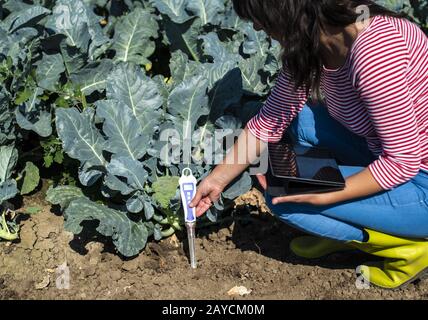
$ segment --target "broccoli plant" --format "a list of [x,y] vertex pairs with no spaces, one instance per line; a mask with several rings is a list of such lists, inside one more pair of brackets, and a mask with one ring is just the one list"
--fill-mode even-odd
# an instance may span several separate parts
[[0,238],[8,241],[12,241],[18,239],[19,237],[19,226],[16,222],[15,219],[9,220],[7,218],[15,214],[12,210],[3,208],[0,205],[0,213],[1,211],[0,220]]
[[[153,199],[155,204],[162,214],[162,215],[153,214],[153,219],[157,222],[156,226],[156,238],[162,238],[170,236],[178,230],[182,230],[182,222],[181,215],[177,215],[178,204],[179,196],[178,191],[179,181],[179,177],[175,176],[170,176],[159,177],[152,185],[153,193]],[[165,225],[167,229],[163,229]]]

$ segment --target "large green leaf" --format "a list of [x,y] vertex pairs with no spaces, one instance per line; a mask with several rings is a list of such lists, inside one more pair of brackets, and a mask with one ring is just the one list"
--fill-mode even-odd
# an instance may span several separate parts
[[2,4],[2,6],[5,10],[6,9],[11,12],[18,12],[23,10],[28,9],[32,7],[32,5],[24,2],[21,1],[23,0],[7,0],[6,2]]
[[250,55],[256,54],[262,56],[266,56],[269,52],[270,44],[267,37],[266,33],[263,31],[256,31],[251,24],[246,24],[244,31],[246,38],[243,44],[243,53]]
[[59,186],[54,188],[51,186],[48,190],[46,194],[46,200],[54,205],[60,205],[62,209],[65,209],[70,203],[72,201],[79,198],[83,198],[84,194],[80,188],[73,186]]
[[[128,187],[135,191],[144,191],[146,182],[148,178],[148,174],[141,162],[125,157],[118,157],[113,159],[107,166],[107,170],[109,174],[119,177],[124,178]],[[119,189],[114,187],[112,184],[108,186],[113,190],[122,191]]]
[[11,145],[12,146],[0,146],[0,204],[4,201],[8,200],[14,197],[18,192],[16,181],[11,178],[13,171],[18,159],[18,153],[15,147]]
[[191,18],[186,11],[186,7],[188,0],[150,0],[153,4],[162,14],[166,15],[174,22],[179,24],[183,23],[187,21]]
[[[243,86],[246,91],[260,95],[264,95],[268,89],[266,84],[263,81],[261,73],[266,62],[267,55],[260,53],[267,49],[266,48],[267,44],[263,43],[256,44],[254,43],[249,46],[254,54],[248,58],[243,57],[234,51],[234,49],[237,45],[238,41],[232,41],[226,44],[220,41],[217,34],[212,33],[200,37],[203,41],[203,47],[204,53],[212,58],[215,63],[223,63],[227,66],[233,64],[241,69],[242,78],[243,82]],[[258,41],[262,41],[259,38]]]
[[155,45],[151,38],[158,38],[158,25],[154,17],[149,11],[137,7],[135,10],[120,19],[117,24],[115,30],[115,35],[113,41],[112,49],[116,51],[115,59],[116,61],[133,62],[141,65],[149,63],[148,57],[152,55],[155,49]]
[[18,193],[17,185],[15,180],[8,180],[8,181],[1,183],[0,184],[0,203],[1,205],[3,201],[9,200],[15,197]]
[[0,183],[2,183],[8,180],[11,176],[13,172],[13,170],[17,162],[18,157],[18,153],[15,147],[11,145],[12,146],[0,146]]
[[15,130],[14,115],[10,107],[11,99],[10,95],[3,86],[0,90],[0,145],[4,145],[9,141],[15,139]]
[[205,54],[212,57],[213,61],[218,63],[228,61],[239,61],[240,56],[230,51],[228,47],[223,43],[219,39],[217,34],[212,32],[206,35],[200,36],[198,37],[203,40],[203,49]]
[[261,96],[265,94],[267,90],[267,86],[263,83],[262,78],[260,72],[260,66],[263,66],[265,62],[264,57],[258,56],[253,56],[252,58],[246,59],[241,58],[239,64],[242,73],[243,85],[244,89],[250,92],[255,93]]
[[201,69],[201,64],[194,61],[190,61],[187,55],[181,51],[176,51],[172,53],[172,54],[169,66],[170,68],[172,80],[173,85],[179,84],[189,77],[193,77],[199,73]]
[[83,231],[82,222],[95,220],[100,222],[97,231],[104,236],[111,237],[118,251],[125,256],[130,257],[137,255],[145,246],[149,235],[149,232],[145,224],[141,222],[134,222],[128,217],[126,213],[109,208],[91,201],[85,198],[81,198],[72,201],[64,212],[65,222],[64,226],[66,230],[75,234],[79,234]]
[[200,34],[202,24],[200,18],[195,18],[197,19],[190,20],[185,23],[181,24],[177,24],[170,21],[165,21],[165,31],[172,50],[173,51],[180,50],[187,54],[192,60],[199,62],[201,59],[201,55],[198,44],[198,38]]
[[39,184],[40,180],[39,170],[37,166],[36,166],[31,162],[27,162],[25,167],[23,171],[24,176],[23,178],[23,182],[21,188],[21,193],[22,195],[26,195],[32,192],[36,189]]
[[65,70],[61,54],[49,55],[43,54],[43,59],[38,63],[38,67],[36,70],[36,74],[37,80],[39,87],[52,91],[55,91],[60,76]]
[[198,0],[196,1],[188,1],[187,5],[187,9],[200,18],[202,22],[202,25],[211,24],[217,24],[221,21],[222,17],[221,17],[220,13],[223,13],[225,9],[224,4],[224,0]]
[[32,93],[28,100],[23,104],[16,108],[15,112],[16,120],[19,126],[23,129],[36,132],[39,135],[43,137],[47,137],[52,134],[51,117],[51,113],[45,109],[41,100],[39,96],[43,94],[43,90],[39,88],[35,88]]
[[[217,63],[219,62],[213,63],[206,63],[199,69],[200,74],[203,74],[208,80],[209,85],[209,89],[212,90],[218,81],[223,79],[226,75],[232,71],[237,69],[236,61],[228,60],[223,62]],[[233,86],[242,88],[242,84],[236,83]],[[237,78],[237,72],[234,77]],[[238,91],[237,93],[239,93],[239,89]]]
[[175,23],[182,24],[196,16],[201,20],[202,25],[213,24],[219,24],[223,17],[220,15],[225,11],[224,0],[151,0],[154,6],[163,14],[167,16]]
[[56,123],[58,134],[63,144],[64,151],[71,157],[91,166],[104,166],[106,162],[102,154],[105,143],[104,139],[96,128],[93,121],[94,115],[94,110],[87,108],[82,114],[75,108],[71,108],[69,109],[57,109],[56,114]]
[[10,15],[3,22],[5,26],[11,33],[24,26],[25,25],[26,27],[33,26],[42,18],[49,14],[50,10],[40,6],[34,5],[36,6],[29,6],[21,7],[21,10],[17,11],[12,11]]
[[83,3],[79,0],[75,1],[59,0],[53,9],[53,12],[47,21],[46,26],[57,33],[66,36],[66,42],[69,46],[81,49],[85,52],[88,50],[90,36],[84,13],[85,9]]
[[19,126],[23,129],[36,132],[39,136],[44,137],[49,137],[52,133],[52,129],[51,122],[52,120],[51,113],[46,111],[41,110],[32,114],[25,113],[25,107],[23,110],[22,106],[16,109],[16,120]]
[[168,112],[172,121],[174,122],[175,126],[183,137],[189,137],[193,131],[198,121],[201,117],[209,114],[207,90],[209,81],[202,76],[195,76],[180,84],[172,91],[168,100]]
[[227,1],[226,4],[224,19],[222,19],[220,23],[221,25],[224,29],[228,29],[234,31],[238,30],[242,30],[244,26],[247,22],[246,22],[239,17],[236,13],[233,7],[233,5],[231,1]]
[[87,62],[88,58],[87,54],[83,52],[79,48],[70,46],[66,42],[62,42],[60,46],[61,54],[63,58],[65,67],[66,67],[68,74],[72,75],[78,72],[83,68]]
[[156,83],[144,74],[141,68],[132,64],[120,64],[110,75],[107,80],[107,97],[121,102],[128,106],[131,110],[133,115],[138,119],[142,129],[142,135],[152,136],[158,125],[162,114],[160,108],[162,106],[163,100]]
[[[33,41],[38,34],[37,30],[33,28],[21,28],[10,35],[0,29],[0,35],[2,39],[0,43],[0,53],[4,54],[12,59],[14,65],[18,65],[19,61],[25,60],[30,53],[35,50],[34,45],[38,41]],[[26,66],[30,66],[29,62]]]
[[102,31],[99,21],[99,17],[97,17],[91,7],[90,7],[81,0],[57,0],[52,14],[47,21],[46,26],[57,33],[62,34],[66,36],[66,43],[71,47],[75,47],[81,49],[83,53],[88,53],[91,58],[95,58],[97,49],[104,45],[109,41]]
[[105,59],[98,63],[90,65],[80,70],[76,73],[71,75],[70,77],[73,83],[80,88],[81,92],[86,95],[89,95],[96,91],[104,91],[106,87],[106,81],[109,74],[113,68],[113,64],[111,60],[107,60]]
[[98,117],[104,119],[103,131],[107,138],[107,142],[105,144],[105,150],[119,156],[124,156],[136,160],[140,159],[145,155],[151,139],[150,135],[144,133],[137,119],[128,107],[121,102],[116,100],[109,100],[105,101],[98,101],[96,104]]

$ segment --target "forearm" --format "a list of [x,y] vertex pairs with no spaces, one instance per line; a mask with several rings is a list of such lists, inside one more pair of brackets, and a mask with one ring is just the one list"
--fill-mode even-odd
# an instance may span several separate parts
[[232,148],[225,157],[221,163],[213,171],[211,175],[213,177],[224,187],[228,185],[237,177],[259,158],[266,148],[267,144],[252,135],[247,126],[240,135]]
[[327,194],[330,196],[330,203],[332,204],[336,203],[369,196],[384,191],[382,187],[376,181],[368,168],[367,168],[362,171],[346,179],[346,186],[344,190]]

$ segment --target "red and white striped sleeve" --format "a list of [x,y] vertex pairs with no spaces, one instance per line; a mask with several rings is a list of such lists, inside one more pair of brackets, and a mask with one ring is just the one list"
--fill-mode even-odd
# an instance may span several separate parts
[[415,111],[406,74],[410,59],[409,47],[404,38],[396,29],[385,32],[377,32],[366,37],[360,48],[354,51],[352,67],[352,80],[362,102],[366,107],[378,137],[382,145],[383,152],[381,156],[368,167],[375,179],[383,189],[390,190],[408,181],[419,173],[421,162],[421,144]]
[[302,109],[307,100],[306,90],[303,89],[295,90],[294,85],[290,75],[287,70],[283,68],[270,95],[261,110],[255,117],[251,119],[247,125],[250,132],[259,139],[265,142],[276,142],[280,141],[284,133],[292,121]]

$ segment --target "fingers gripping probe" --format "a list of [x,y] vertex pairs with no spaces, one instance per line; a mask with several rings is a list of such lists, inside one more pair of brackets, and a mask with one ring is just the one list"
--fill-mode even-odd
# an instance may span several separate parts
[[194,197],[196,193],[197,181],[192,172],[191,168],[186,168],[182,171],[182,175],[179,181],[180,187],[181,197],[184,211],[185,219],[185,223],[187,231],[188,238],[191,267],[196,270],[197,266],[195,252],[195,238],[196,216],[196,208],[190,208],[190,204]]

